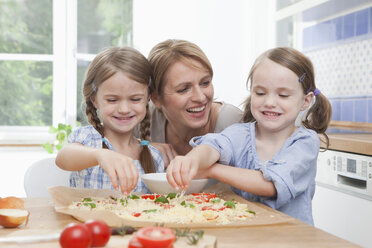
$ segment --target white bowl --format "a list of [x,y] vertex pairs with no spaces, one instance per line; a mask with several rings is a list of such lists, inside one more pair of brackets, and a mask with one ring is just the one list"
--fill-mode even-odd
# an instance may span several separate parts
[[[147,174],[141,174],[141,177],[145,184],[151,192],[152,193],[164,194],[173,193],[178,193],[182,191],[183,190],[175,190],[168,182],[166,177],[166,173],[149,173]],[[186,190],[186,194],[197,193],[201,192],[209,182],[209,179],[195,179],[190,182],[189,186]]]

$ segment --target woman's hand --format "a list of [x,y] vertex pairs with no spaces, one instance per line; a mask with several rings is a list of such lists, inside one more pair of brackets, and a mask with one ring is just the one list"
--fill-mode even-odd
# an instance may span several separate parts
[[124,155],[111,150],[105,149],[101,149],[97,151],[97,159],[98,163],[101,167],[109,176],[113,186],[117,190],[119,189],[118,182],[119,178],[120,189],[123,194],[128,194],[136,187],[139,175],[139,174],[132,158],[128,157]]
[[199,165],[197,161],[191,157],[185,156],[176,156],[170,163],[167,169],[167,179],[170,185],[177,190],[180,188],[184,190],[188,187],[190,182],[195,176],[199,168]]
[[160,151],[163,157],[164,163],[165,168],[167,168],[171,160],[172,160],[178,155],[171,144],[163,143],[157,143],[151,142],[151,145],[155,147],[156,149]]

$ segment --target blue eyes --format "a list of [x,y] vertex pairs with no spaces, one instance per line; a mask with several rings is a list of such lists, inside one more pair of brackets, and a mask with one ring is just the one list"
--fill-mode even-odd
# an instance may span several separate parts
[[[185,87],[180,89],[175,92],[179,93],[183,93],[187,91],[192,87],[188,85],[186,86]],[[205,88],[209,86],[210,85],[210,81],[205,81],[200,83],[201,87],[205,87]]]

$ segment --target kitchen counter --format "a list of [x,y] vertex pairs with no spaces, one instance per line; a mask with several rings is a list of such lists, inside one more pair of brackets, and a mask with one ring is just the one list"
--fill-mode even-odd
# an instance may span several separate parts
[[[330,234],[296,219],[292,218],[290,222],[278,224],[266,225],[262,225],[234,228],[224,228],[220,227],[204,229],[206,234],[217,237],[217,247],[221,248],[258,247],[349,247],[360,247],[354,244]],[[25,208],[30,211],[30,217],[28,225],[22,227],[10,229],[0,228],[0,237],[12,237],[26,235],[37,235],[55,233],[60,233],[63,228],[69,223],[78,221],[68,215],[59,213],[54,210],[54,206],[52,200],[48,198],[27,198],[25,201]],[[27,244],[7,244],[7,248],[16,247],[28,247],[32,248],[53,247],[59,247],[58,241],[52,241],[48,242]],[[116,245],[123,241],[124,238],[119,236],[113,236],[106,247],[125,247],[125,245]],[[275,210],[262,205],[270,211],[274,212]]]
[[[328,149],[353,153],[367,155],[372,155],[372,123],[360,123],[356,122],[336,121],[331,121],[327,133],[330,143]],[[321,147],[325,149],[325,144],[321,141]],[[324,139],[322,135],[320,135],[320,139]]]
[[[341,151],[354,153],[366,155],[372,155],[372,134],[364,134],[342,133],[330,133],[326,135],[328,135],[330,142],[329,148],[328,149]],[[321,142],[321,147],[325,149],[325,144]]]

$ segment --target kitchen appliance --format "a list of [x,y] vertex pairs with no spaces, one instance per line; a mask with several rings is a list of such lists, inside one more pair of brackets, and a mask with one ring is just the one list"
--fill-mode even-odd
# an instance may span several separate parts
[[315,226],[335,235],[364,247],[372,247],[372,207],[372,156],[331,150],[319,153],[317,166],[316,189],[313,201],[313,214]]

